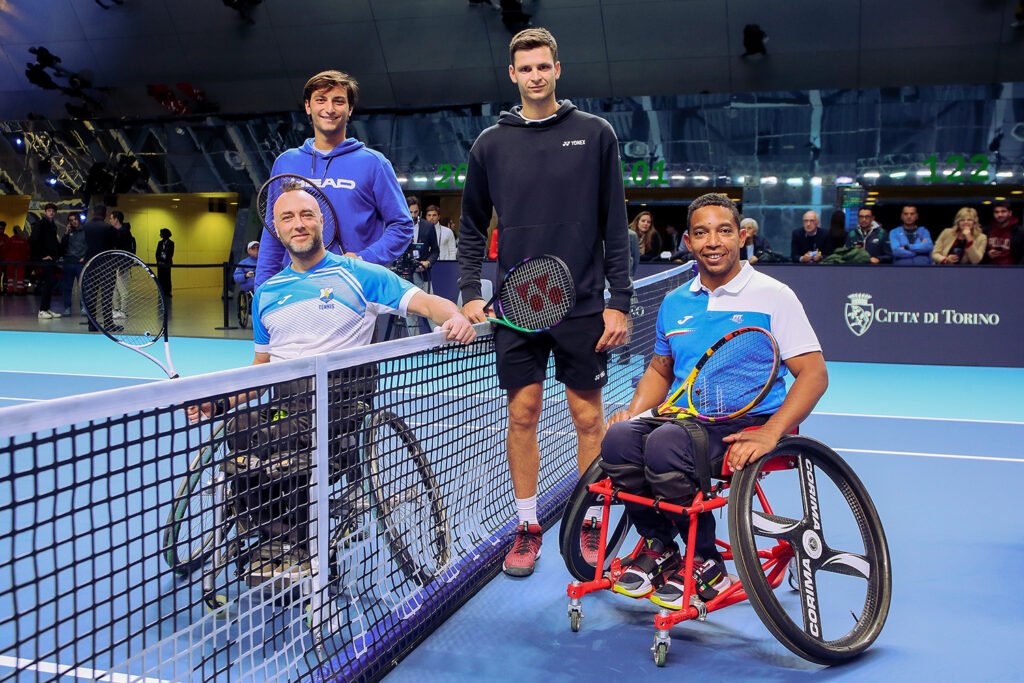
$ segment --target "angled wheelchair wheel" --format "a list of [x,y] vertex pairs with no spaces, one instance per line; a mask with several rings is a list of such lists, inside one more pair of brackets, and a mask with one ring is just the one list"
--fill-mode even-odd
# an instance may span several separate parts
[[[595,578],[596,562],[593,549],[586,553],[584,546],[583,529],[585,523],[592,523],[587,512],[593,506],[602,507],[603,514],[603,499],[588,490],[588,486],[607,477],[600,468],[600,458],[597,458],[581,477],[570,496],[569,503],[562,517],[559,542],[561,554],[571,575],[576,579],[582,581],[590,581]],[[608,526],[604,570],[609,569],[612,560],[617,556],[630,528],[629,516],[621,503],[616,502],[611,505],[609,518],[599,520],[601,524]]]
[[451,559],[451,533],[441,490],[426,456],[411,428],[398,415],[382,409],[367,416],[366,445],[366,462],[368,469],[371,497],[375,504],[379,523],[383,528],[393,559],[405,574],[421,585],[432,579]]
[[188,472],[180,483],[172,503],[163,537],[163,552],[166,563],[177,574],[187,576],[204,564],[213,552],[214,528],[214,477],[218,466],[214,463],[223,456],[224,446],[222,437],[226,425],[222,421],[214,429],[207,444],[193,458],[189,465]]
[[[887,618],[891,596],[891,564],[885,534],[875,506],[859,478],[841,457],[822,443],[804,436],[785,437],[773,452],[734,475],[729,496],[729,530],[736,567],[754,609],[767,628],[793,653],[818,664],[835,664],[858,656],[876,640]],[[787,551],[777,558],[785,565],[795,556],[797,592],[772,589],[761,563],[780,542]],[[796,466],[761,476],[771,462],[778,466],[781,457]],[[755,487],[759,482],[770,508],[766,510]]]
[[237,305],[238,323],[241,328],[248,328],[250,325],[250,321],[253,296],[252,292],[246,291],[241,291],[237,297]]

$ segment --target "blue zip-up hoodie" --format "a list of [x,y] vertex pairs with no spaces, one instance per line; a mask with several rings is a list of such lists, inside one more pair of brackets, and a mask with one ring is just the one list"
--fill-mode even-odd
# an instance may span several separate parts
[[[333,205],[337,215],[344,247],[369,263],[387,265],[403,254],[412,239],[413,227],[408,207],[390,162],[381,153],[366,148],[362,142],[349,137],[328,153],[316,150],[311,137],[299,148],[290,149],[281,154],[274,163],[271,175],[289,173],[308,178],[320,187]],[[291,263],[284,246],[264,229],[261,239],[255,283],[257,287]],[[334,235],[324,234],[325,245],[329,243]],[[336,246],[331,251],[340,254],[340,248]]]

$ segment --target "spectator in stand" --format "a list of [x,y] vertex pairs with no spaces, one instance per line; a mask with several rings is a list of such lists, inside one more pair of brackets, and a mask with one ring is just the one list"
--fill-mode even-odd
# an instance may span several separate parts
[[[63,315],[71,316],[74,283],[79,277],[84,264],[87,251],[85,232],[81,229],[80,218],[78,211],[74,211],[68,214],[66,231],[62,239],[61,247],[63,255],[63,296],[64,308]],[[84,301],[81,305],[84,316]]]
[[7,225],[6,221],[0,220],[0,295],[4,294],[4,289],[7,267],[2,263],[7,260],[6,253],[6,246],[9,239],[6,233]]
[[674,225],[668,224],[665,227],[665,234],[666,238],[665,249],[672,252],[675,252],[679,250],[681,245],[681,239],[677,228]]
[[827,255],[834,253],[839,248],[845,247],[848,235],[846,229],[846,218],[844,210],[834,210],[831,214],[828,235]]
[[791,260],[796,263],[818,263],[825,256],[828,245],[828,234],[820,228],[820,223],[818,215],[815,211],[811,210],[804,213],[802,220],[802,227],[793,231],[791,242]]
[[748,261],[752,265],[756,264],[760,259],[764,252],[772,250],[767,240],[759,235],[759,226],[756,220],[752,218],[743,218],[740,223],[740,230],[746,230],[746,239],[740,250],[740,259]]
[[252,292],[255,288],[255,278],[260,242],[255,240],[249,242],[247,246],[247,256],[240,261],[234,272],[233,277],[235,283],[239,285],[239,291],[245,291]]
[[885,231],[875,220],[873,209],[868,206],[863,206],[858,209],[857,219],[858,228],[850,231],[845,242],[845,249],[856,248],[864,249],[870,257],[870,264],[892,264],[892,255],[890,243]]
[[425,219],[434,224],[435,228],[439,251],[437,260],[455,260],[457,253],[457,242],[453,231],[448,224],[448,219],[441,220],[439,207],[435,205],[429,205],[425,212]]
[[11,231],[10,240],[7,241],[7,260],[14,262],[7,266],[7,294],[24,294],[27,284],[26,279],[25,264],[32,256],[32,247],[29,243],[29,238],[21,225],[15,225]]
[[1013,215],[1008,203],[1000,202],[994,205],[993,220],[985,233],[987,237],[987,248],[984,263],[996,265],[1012,265],[1021,264],[1024,257],[1024,232],[1021,228],[1018,219]]
[[60,242],[55,221],[57,206],[51,202],[44,206],[44,215],[35,225],[29,238],[32,260],[44,263],[39,269],[39,302],[38,319],[60,318],[61,314],[50,310],[52,305],[52,293],[55,274],[55,265],[60,256]]
[[157,271],[158,282],[165,297],[172,298],[171,271],[171,266],[173,265],[174,247],[174,242],[170,239],[172,235],[171,231],[166,228],[162,228],[159,233],[161,239],[158,243],[155,254],[156,260],[158,266]]
[[31,247],[24,230],[18,225],[14,225],[11,237],[7,242],[6,255],[8,261],[13,263],[7,267],[7,281],[6,285],[8,294],[25,294],[26,288],[26,268],[25,264],[31,257]]
[[953,226],[944,230],[936,241],[932,254],[932,260],[938,264],[979,264],[985,256],[987,238],[981,229],[976,210],[969,207],[963,207],[957,212]]
[[915,205],[905,205],[902,210],[901,217],[902,225],[889,233],[894,265],[931,265],[931,255],[934,245],[928,229],[918,225],[918,212]]
[[648,211],[641,211],[629,225],[629,229],[638,235],[640,247],[640,261],[647,262],[659,258],[662,251],[661,237],[654,226],[652,213]]

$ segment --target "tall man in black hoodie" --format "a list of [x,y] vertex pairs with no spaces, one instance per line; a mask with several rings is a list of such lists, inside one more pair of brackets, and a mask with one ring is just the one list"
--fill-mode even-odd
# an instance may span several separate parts
[[44,208],[44,216],[34,225],[29,240],[32,251],[31,259],[44,263],[39,272],[39,304],[38,319],[60,318],[61,314],[51,310],[52,302],[52,293],[55,273],[54,266],[60,256],[60,243],[55,218],[57,211],[56,204],[48,203]]
[[[560,74],[556,40],[546,29],[534,28],[519,32],[510,43],[509,77],[518,87],[522,105],[500,115],[498,123],[482,132],[471,149],[463,199],[458,257],[465,316],[475,323],[486,320],[479,279],[492,209],[496,211],[501,238],[498,253],[498,278],[524,257],[551,254],[561,257],[570,268],[576,290],[576,305],[564,322],[547,333],[525,335],[498,325],[495,334],[499,383],[509,394],[508,456],[519,520],[516,537],[502,568],[513,577],[531,575],[540,552],[542,530],[538,523],[536,498],[539,463],[537,430],[542,404],[542,384],[549,354],[555,353],[556,379],[565,384],[568,404],[578,437],[578,466],[582,472],[597,457],[605,430],[601,392],[607,380],[607,350],[626,341],[631,288],[626,213],[617,138],[608,122],[577,110],[571,102],[555,100],[555,83]],[[588,540],[596,547],[598,530],[587,528]],[[606,305],[603,295],[606,278],[612,296]]]

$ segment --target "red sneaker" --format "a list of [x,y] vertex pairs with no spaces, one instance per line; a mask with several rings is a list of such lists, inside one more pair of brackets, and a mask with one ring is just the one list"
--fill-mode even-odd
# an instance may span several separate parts
[[543,530],[539,525],[524,523],[517,527],[516,535],[511,548],[505,558],[503,565],[503,571],[510,576],[523,577],[531,575],[534,570],[536,561],[540,556]]

